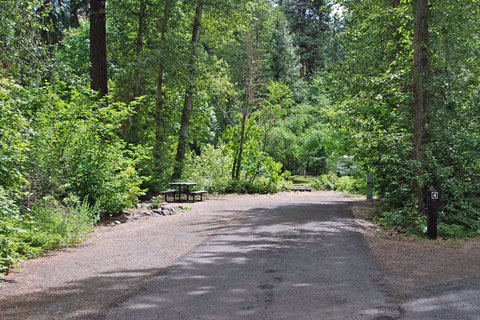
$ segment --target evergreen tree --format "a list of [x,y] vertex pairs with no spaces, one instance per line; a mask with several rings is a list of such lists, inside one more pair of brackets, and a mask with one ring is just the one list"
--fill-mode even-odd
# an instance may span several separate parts
[[299,74],[301,66],[297,46],[295,48],[293,36],[289,30],[288,23],[284,17],[285,16],[278,15],[271,41],[271,48],[268,54],[269,58],[269,66],[272,78],[277,81],[282,81],[288,84],[292,88],[296,87],[299,79]]
[[324,55],[326,44],[326,36],[329,29],[328,21],[330,10],[326,0],[281,0],[279,3],[288,20],[290,26],[291,32],[295,35],[294,40],[295,45],[299,48],[300,60],[302,66],[301,71],[301,77],[305,77],[310,78],[318,69],[324,65]]

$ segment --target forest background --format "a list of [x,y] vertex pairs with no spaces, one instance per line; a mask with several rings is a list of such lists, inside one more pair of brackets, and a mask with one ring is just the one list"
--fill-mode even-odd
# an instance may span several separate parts
[[[480,3],[476,0],[354,0],[252,0],[0,0],[0,244],[0,272],[7,272],[19,259],[39,255],[43,250],[73,244],[85,237],[99,219],[134,206],[142,193],[156,194],[175,179],[193,180],[210,192],[269,193],[291,188],[290,175],[303,167],[316,178],[315,188],[364,192],[366,172],[374,173],[374,190],[382,200],[378,221],[401,232],[423,234],[426,230],[424,191],[434,189],[441,193],[439,233],[444,237],[480,235],[480,107],[479,98]],[[340,167],[344,177],[336,177]]]

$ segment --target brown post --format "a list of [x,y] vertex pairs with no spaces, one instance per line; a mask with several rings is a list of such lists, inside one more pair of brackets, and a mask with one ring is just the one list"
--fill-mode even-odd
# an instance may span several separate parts
[[438,228],[437,224],[439,207],[439,192],[434,190],[430,190],[425,193],[425,202],[427,206],[427,234],[430,239],[437,239]]

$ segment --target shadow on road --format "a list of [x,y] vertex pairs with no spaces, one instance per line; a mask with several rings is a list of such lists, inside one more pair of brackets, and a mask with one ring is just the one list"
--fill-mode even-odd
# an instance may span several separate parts
[[[206,243],[168,269],[140,269],[118,270],[112,265],[112,271],[43,291],[13,297],[14,305],[0,304],[0,319],[50,319],[53,314],[59,319],[195,319],[338,319],[353,317],[360,319],[384,319],[400,317],[399,311],[380,289],[382,285],[381,276],[360,234],[361,230],[348,211],[349,202],[333,201],[319,203],[285,204],[253,209],[241,214],[228,224],[221,227],[205,224],[204,229],[212,229],[216,233]],[[425,310],[440,307],[434,295],[431,300],[415,301],[405,307],[412,315],[419,314]],[[451,308],[461,307],[462,293],[446,297]]]

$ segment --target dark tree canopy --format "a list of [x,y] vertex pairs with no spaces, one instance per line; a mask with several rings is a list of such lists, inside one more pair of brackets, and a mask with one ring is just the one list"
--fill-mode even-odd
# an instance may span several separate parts
[[287,17],[291,31],[294,35],[294,43],[298,47],[304,74],[308,78],[312,76],[318,68],[324,67],[324,55],[327,39],[327,33],[329,30],[329,8],[326,0],[281,0],[280,5]]

